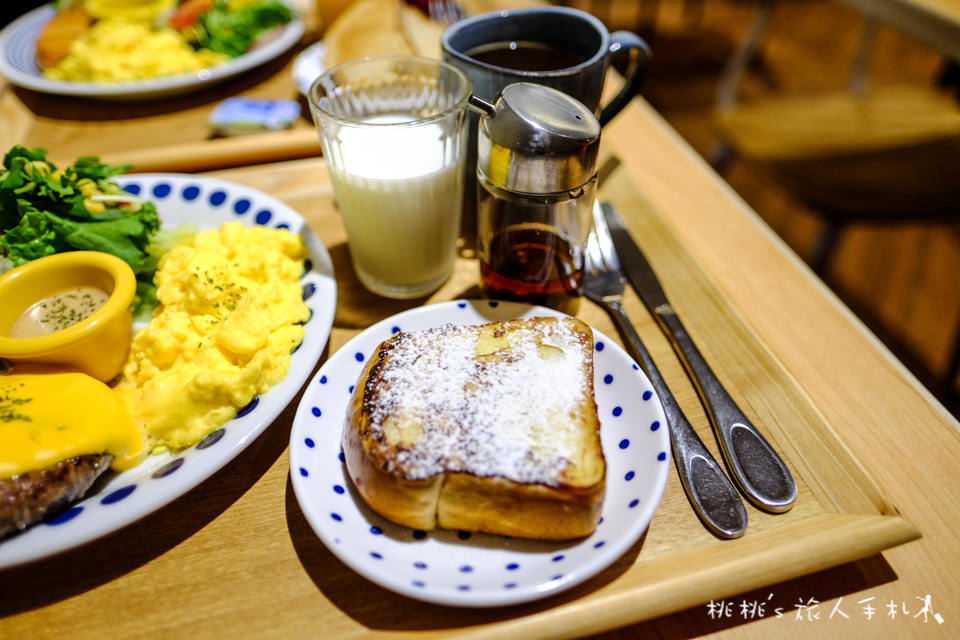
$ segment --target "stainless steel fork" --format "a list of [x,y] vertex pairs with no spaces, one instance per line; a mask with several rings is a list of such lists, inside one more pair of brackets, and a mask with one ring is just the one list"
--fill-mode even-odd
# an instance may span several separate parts
[[444,24],[452,24],[458,21],[464,17],[463,11],[455,0],[428,0],[428,12],[431,19]]
[[747,527],[747,514],[739,494],[705,446],[683,413],[623,309],[622,300],[626,282],[602,214],[595,208],[594,221],[586,247],[582,289],[583,295],[603,308],[610,315],[627,346],[628,350],[641,364],[662,404],[667,420],[674,458],[682,485],[695,511],[708,529],[721,538],[735,538],[741,536]]

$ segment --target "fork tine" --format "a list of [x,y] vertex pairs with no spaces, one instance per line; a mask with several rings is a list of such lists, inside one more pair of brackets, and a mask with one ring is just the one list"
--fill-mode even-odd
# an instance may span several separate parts
[[597,201],[594,207],[593,214],[594,228],[600,253],[607,268],[615,271],[620,269],[620,263],[606,222],[599,201]]
[[594,227],[592,225],[587,238],[584,254],[584,268],[586,272],[593,274],[597,273],[603,269],[602,256]]

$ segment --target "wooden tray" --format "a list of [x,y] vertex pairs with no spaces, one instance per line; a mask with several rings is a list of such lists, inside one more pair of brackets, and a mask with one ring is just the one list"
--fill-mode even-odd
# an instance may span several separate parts
[[[718,541],[700,525],[672,471],[661,505],[643,539],[606,571],[573,590],[540,602],[493,610],[463,610],[420,603],[375,586],[339,562],[314,535],[300,511],[288,479],[287,438],[297,402],[293,403],[267,432],[223,471],[168,507],[115,534],[76,551],[3,574],[0,628],[5,636],[94,635],[108,628],[119,636],[178,633],[215,634],[231,628],[233,635],[290,637],[301,632],[346,638],[376,632],[416,631],[460,637],[580,636],[648,619],[872,555],[921,535],[882,495],[797,384],[757,338],[622,170],[614,170],[600,189],[601,197],[615,203],[664,283],[667,293],[709,362],[738,402],[785,458],[799,484],[799,499],[791,512],[773,517],[748,506],[750,525],[743,539]],[[350,269],[343,228],[333,206],[328,172],[322,160],[314,159],[222,172],[215,175],[269,192],[301,211],[329,248],[337,275],[339,295],[330,353],[373,322],[414,305],[476,295],[477,263],[460,259],[454,277],[427,301],[388,301],[364,292]],[[672,350],[631,290],[625,307],[689,419],[716,456],[717,446],[697,397]],[[601,310],[584,300],[578,316],[610,336],[617,336],[613,325]]]

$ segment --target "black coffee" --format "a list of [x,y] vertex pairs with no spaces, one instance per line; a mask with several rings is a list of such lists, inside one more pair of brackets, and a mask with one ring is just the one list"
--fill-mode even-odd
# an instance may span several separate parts
[[485,44],[466,52],[469,57],[482,62],[511,70],[530,71],[550,71],[564,69],[578,65],[588,60],[590,56],[584,56],[579,53],[571,51],[540,42],[518,41],[501,42]]

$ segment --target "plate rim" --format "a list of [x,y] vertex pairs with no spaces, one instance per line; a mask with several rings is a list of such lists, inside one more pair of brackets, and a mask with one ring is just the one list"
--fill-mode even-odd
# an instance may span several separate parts
[[[301,380],[291,383],[287,377],[257,397],[257,402],[272,392],[279,393],[271,410],[272,417],[261,420],[245,430],[234,445],[216,456],[205,458],[210,460],[200,472],[186,475],[175,474],[170,477],[171,488],[157,493],[149,491],[141,501],[119,513],[114,511],[99,513],[97,523],[61,544],[42,544],[38,550],[31,550],[30,540],[26,538],[33,529],[45,526],[40,522],[0,542],[0,571],[25,565],[61,554],[120,531],[165,507],[212,477],[226,466],[269,429],[305,386],[328,344],[332,330],[337,300],[337,286],[332,260],[323,242],[299,212],[276,197],[252,187],[217,178],[181,173],[118,174],[111,179],[123,186],[134,181],[145,183],[167,181],[171,183],[204,183],[212,189],[221,189],[241,195],[256,195],[258,203],[283,211],[294,219],[302,222],[300,232],[314,235],[314,245],[323,252],[318,256],[311,251],[310,259],[314,266],[315,279],[326,285],[329,298],[321,308],[325,313],[315,312],[310,320],[318,322],[308,332],[314,336],[322,334],[313,350],[305,353],[313,354]],[[131,483],[138,484],[175,458],[193,458],[203,454],[197,452],[197,443],[172,455],[148,456],[133,469],[115,474],[104,482],[103,475],[94,486],[100,489],[94,494],[88,492],[82,499],[72,503],[68,511],[78,506],[86,506],[89,499],[98,503],[118,488]],[[6,557],[14,552],[3,553],[5,544],[25,539],[29,541],[14,546],[27,546],[15,557]],[[229,421],[213,432],[227,426]]]
[[[195,71],[149,79],[118,83],[77,82],[48,79],[42,76],[25,73],[9,65],[7,61],[7,49],[9,39],[43,14],[54,14],[53,2],[43,5],[20,16],[0,31],[0,72],[11,84],[42,93],[86,98],[119,99],[131,99],[145,97],[188,93],[243,73],[275,59],[296,45],[305,33],[305,25],[298,9],[287,0],[280,0],[292,10],[294,16],[277,39],[221,64]],[[36,35],[33,36],[33,49],[35,54]]]
[[[319,515],[309,506],[305,507],[304,502],[309,502],[309,488],[305,485],[306,479],[294,472],[300,449],[295,445],[309,419],[305,416],[309,409],[310,399],[309,392],[324,375],[331,362],[336,364],[375,332],[396,324],[406,318],[445,311],[463,302],[476,305],[485,304],[491,307],[504,306],[504,310],[512,308],[520,310],[511,317],[531,317],[527,313],[534,312],[560,317],[568,315],[552,309],[530,304],[480,299],[465,299],[440,302],[412,308],[390,316],[371,325],[349,340],[327,359],[307,385],[293,421],[289,450],[289,476],[301,511],[314,533],[331,553],[360,576],[395,593],[418,600],[443,605],[470,608],[486,608],[525,603],[553,596],[585,582],[611,565],[632,547],[643,535],[662,501],[669,475],[669,465],[664,465],[656,478],[649,503],[642,514],[638,513],[637,522],[643,522],[643,526],[635,525],[614,544],[610,544],[604,560],[576,576],[564,581],[549,580],[526,592],[501,591],[479,597],[475,591],[436,594],[426,591],[417,591],[389,575],[386,579],[373,575],[351,554],[344,553],[341,545],[329,543]],[[601,332],[591,326],[594,336],[594,343],[601,341],[614,348],[618,355],[633,365],[652,393],[654,411],[661,424],[667,425],[662,403],[646,374],[620,345]],[[660,434],[667,457],[671,456],[671,444],[664,428]],[[589,536],[575,542],[575,547],[589,540]],[[557,543],[561,548],[570,541]],[[356,492],[348,478],[351,485],[349,491]],[[606,446],[603,453],[608,456]]]

